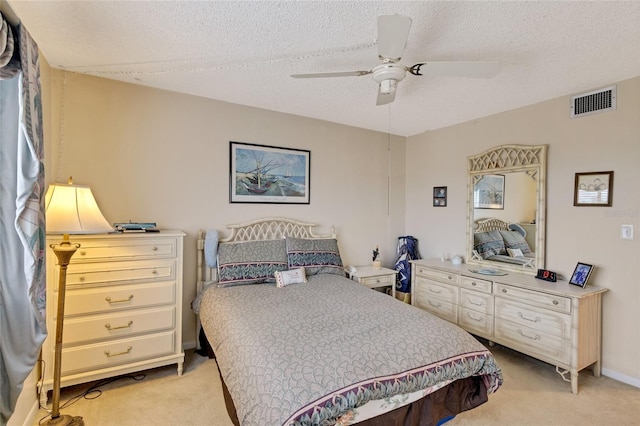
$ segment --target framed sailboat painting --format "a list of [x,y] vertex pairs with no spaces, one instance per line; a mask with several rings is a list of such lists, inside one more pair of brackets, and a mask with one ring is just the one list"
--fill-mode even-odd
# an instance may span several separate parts
[[229,179],[230,203],[270,203],[293,204],[310,204],[310,151],[295,149],[230,141],[230,175]]

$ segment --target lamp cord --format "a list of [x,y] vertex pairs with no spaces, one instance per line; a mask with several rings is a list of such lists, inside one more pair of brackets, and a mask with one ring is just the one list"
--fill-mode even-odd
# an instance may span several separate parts
[[[143,381],[147,376],[143,373],[135,375],[128,375],[115,377],[96,382],[84,391],[74,396],[70,397],[67,401],[60,405],[60,409],[66,408],[72,405],[81,399],[93,400],[96,399],[102,395],[102,390],[98,388],[116,381],[124,379],[130,379],[136,381]],[[50,413],[38,420],[38,424],[41,424],[51,416],[52,410],[42,406],[40,403],[40,394],[42,391],[42,386],[39,386],[38,397],[39,408]],[[46,363],[44,360],[40,360],[42,367],[42,381],[44,381]]]

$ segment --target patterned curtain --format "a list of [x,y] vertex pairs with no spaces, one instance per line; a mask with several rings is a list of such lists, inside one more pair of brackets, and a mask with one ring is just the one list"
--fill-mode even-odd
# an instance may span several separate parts
[[42,110],[38,48],[24,27],[12,28],[0,13],[0,201],[0,425],[6,424],[14,409],[24,381],[33,369],[37,361],[41,345],[46,336],[45,311],[45,238]]

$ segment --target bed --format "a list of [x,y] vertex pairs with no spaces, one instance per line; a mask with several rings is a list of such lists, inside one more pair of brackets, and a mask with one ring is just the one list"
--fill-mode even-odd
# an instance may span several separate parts
[[218,366],[229,416],[236,425],[248,426],[283,425],[435,425],[486,402],[502,383],[502,374],[492,354],[467,332],[424,311],[345,278],[335,233],[313,234],[314,225],[284,218],[270,218],[227,227],[232,231],[226,238],[216,238],[217,231],[202,231],[198,239],[198,296],[193,304]]
[[516,223],[510,223],[497,218],[483,218],[474,222],[474,247],[472,251],[472,256],[474,260],[486,260],[502,262],[519,265],[525,268],[536,269],[535,256],[535,252],[531,249],[526,241],[526,231],[523,227]]

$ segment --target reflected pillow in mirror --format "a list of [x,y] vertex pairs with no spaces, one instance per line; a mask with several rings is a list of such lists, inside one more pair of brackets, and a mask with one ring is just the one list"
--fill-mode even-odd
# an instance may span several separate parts
[[515,249],[507,248],[507,251],[510,257],[524,257],[524,255],[521,250],[522,249]]
[[524,255],[531,253],[530,247],[522,235],[516,231],[499,231],[504,241],[506,248],[516,249],[520,249]]
[[484,260],[494,255],[507,254],[506,250],[505,243],[499,231],[495,230],[494,231],[482,232],[474,234],[474,249],[481,255]]

